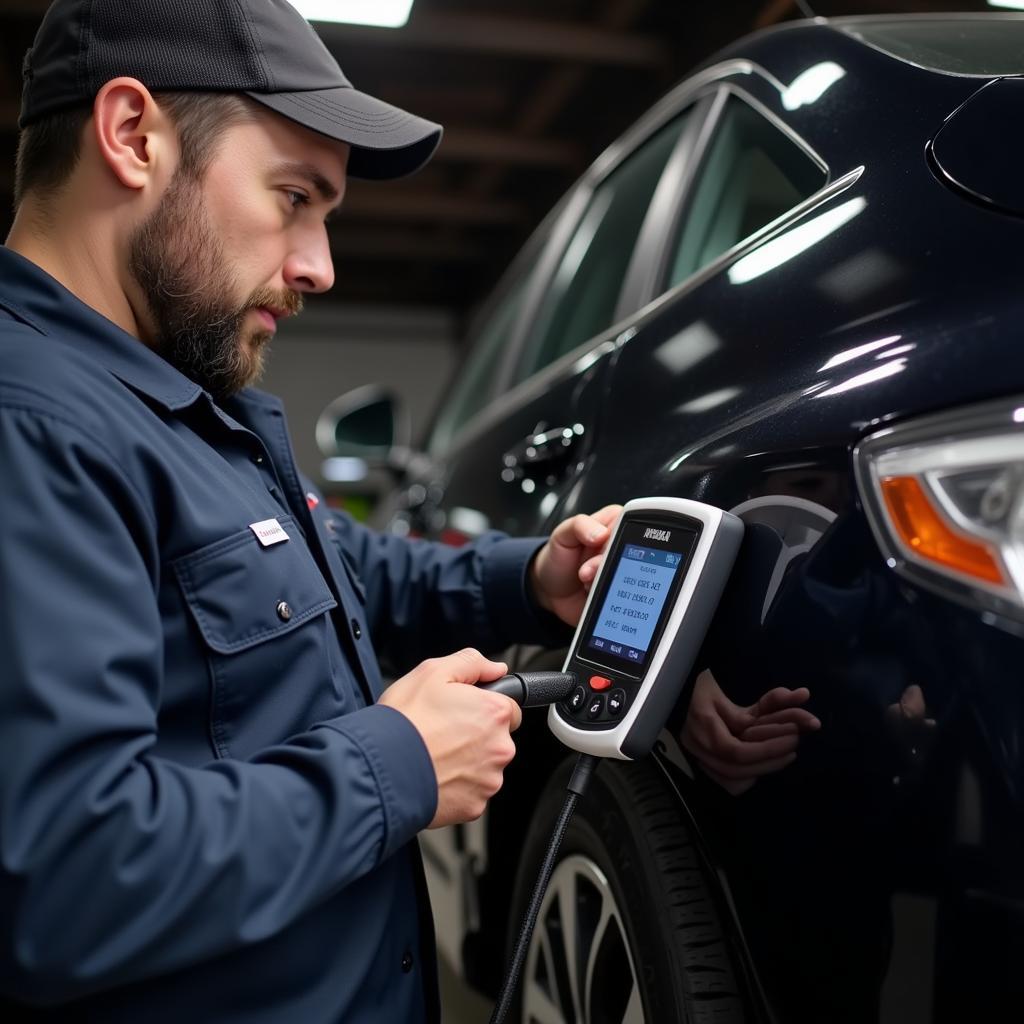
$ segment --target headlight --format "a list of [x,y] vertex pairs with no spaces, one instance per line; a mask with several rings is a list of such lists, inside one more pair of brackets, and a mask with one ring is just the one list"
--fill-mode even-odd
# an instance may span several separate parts
[[867,438],[855,451],[855,466],[859,485],[875,535],[891,567],[911,579],[956,600],[995,615],[1018,633],[1024,626],[1024,398],[1014,402],[992,403],[925,418],[881,431]]

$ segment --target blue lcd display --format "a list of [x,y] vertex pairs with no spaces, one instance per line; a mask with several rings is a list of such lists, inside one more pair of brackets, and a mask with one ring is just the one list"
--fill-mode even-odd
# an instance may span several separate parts
[[626,543],[615,569],[587,644],[591,648],[639,666],[644,662],[672,584],[684,556],[679,553]]

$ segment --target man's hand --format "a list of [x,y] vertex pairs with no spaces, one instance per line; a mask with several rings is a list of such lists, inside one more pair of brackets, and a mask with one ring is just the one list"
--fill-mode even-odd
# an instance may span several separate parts
[[621,505],[608,505],[592,515],[579,514],[559,524],[533,561],[529,575],[534,596],[540,605],[573,627],[578,623],[591,585],[596,575],[613,525],[622,510]]
[[780,687],[768,691],[755,704],[745,707],[737,706],[725,696],[709,670],[698,675],[680,742],[700,763],[706,774],[732,795],[739,795],[752,787],[758,777],[781,770],[795,759],[801,733],[820,729],[820,721],[801,706],[810,698],[808,688],[791,689]]
[[516,752],[510,735],[521,723],[521,709],[507,696],[481,690],[470,684],[496,680],[508,671],[505,664],[488,660],[477,651],[468,648],[446,657],[424,661],[385,690],[378,702],[402,712],[420,732],[433,764],[438,786],[438,808],[429,828],[474,820],[482,814],[490,797],[502,787],[504,769]]

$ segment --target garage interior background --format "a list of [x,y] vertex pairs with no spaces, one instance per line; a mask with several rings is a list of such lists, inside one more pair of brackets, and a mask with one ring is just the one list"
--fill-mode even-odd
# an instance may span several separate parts
[[[313,440],[317,415],[336,396],[368,382],[383,382],[399,396],[411,415],[414,437],[420,437],[463,348],[474,311],[536,224],[590,162],[660,95],[719,48],[750,31],[803,16],[794,0],[415,0],[407,26],[397,29],[318,24],[317,29],[355,86],[445,125],[445,137],[432,164],[409,180],[385,184],[351,182],[342,212],[329,228],[337,282],[332,294],[310,300],[305,315],[281,329],[263,386],[281,395],[288,407],[299,463],[316,480],[322,460]],[[0,146],[0,231],[10,227],[21,62],[48,4],[47,0],[0,0]],[[810,0],[818,15],[993,9],[985,0],[904,3],[864,0]]]

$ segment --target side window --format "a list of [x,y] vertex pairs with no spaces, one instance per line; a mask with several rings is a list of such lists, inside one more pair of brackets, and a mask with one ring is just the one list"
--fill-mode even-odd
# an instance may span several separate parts
[[540,309],[533,343],[517,376],[522,379],[611,326],[622,285],[641,226],[656,187],[685,124],[686,113],[665,126],[633,153],[597,188],[564,253]]
[[529,276],[529,271],[515,281],[499,301],[479,333],[466,363],[456,379],[450,392],[444,400],[430,436],[427,447],[432,454],[445,452],[452,438],[465,423],[484,407],[493,395],[493,375],[502,365],[502,353],[516,325]]
[[824,170],[798,145],[744,101],[730,95],[695,186],[694,197],[684,217],[666,288],[677,284],[762,227],[818,191],[828,179]]

